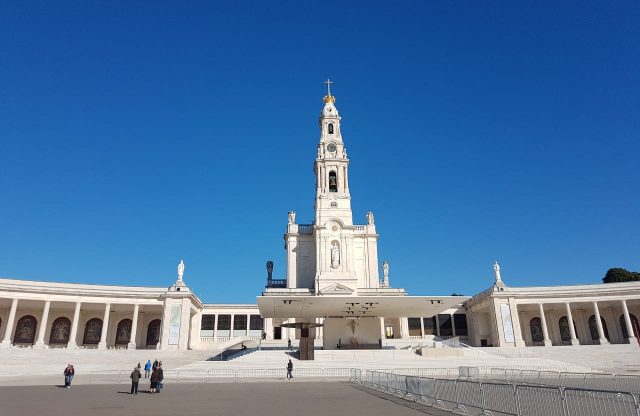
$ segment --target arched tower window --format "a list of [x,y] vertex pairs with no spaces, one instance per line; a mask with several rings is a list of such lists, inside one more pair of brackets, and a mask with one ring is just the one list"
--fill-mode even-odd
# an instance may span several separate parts
[[328,126],[328,133],[330,134],[334,134],[334,127],[333,123],[329,123]]
[[335,171],[331,171],[329,174],[329,192],[337,192],[338,190],[337,179],[337,175]]

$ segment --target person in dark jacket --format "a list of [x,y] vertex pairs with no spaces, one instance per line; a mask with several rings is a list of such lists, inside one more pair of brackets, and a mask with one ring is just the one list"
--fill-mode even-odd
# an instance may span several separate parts
[[152,366],[152,370],[155,371],[157,368],[159,363],[157,359],[155,360],[154,361]]
[[157,391],[158,383],[158,374],[157,369],[154,369],[151,374],[150,381],[150,391],[151,393],[155,393]]
[[65,385],[64,383],[65,388],[70,388],[75,372],[73,365],[69,364],[68,365],[63,372],[65,379]]
[[130,395],[131,394],[138,394],[138,388],[139,380],[142,376],[139,367],[134,367],[134,368],[130,376],[132,382]]
[[156,388],[156,392],[159,393],[160,393],[163,386],[162,382],[164,377],[163,378],[163,374],[162,363],[160,362],[156,370],[157,378],[158,380]]
[[293,368],[293,364],[290,358],[289,361],[286,368],[287,368],[287,379],[292,379],[293,377],[292,372]]

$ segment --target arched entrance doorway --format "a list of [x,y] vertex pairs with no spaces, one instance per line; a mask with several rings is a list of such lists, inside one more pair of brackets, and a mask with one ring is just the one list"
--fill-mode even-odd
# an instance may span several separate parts
[[[591,315],[588,321],[589,328],[592,341],[599,341],[599,335],[595,315]],[[605,319],[602,317],[600,317],[605,338],[610,341],[608,329]]]
[[49,345],[67,345],[69,341],[70,332],[71,326],[71,322],[68,318],[64,317],[59,317],[53,322],[49,340]]
[[[638,319],[635,315],[630,313],[629,315],[634,335],[640,344],[640,327]],[[623,337],[625,341],[629,338],[629,331],[628,331],[624,314],[622,314],[619,319],[622,331]]]
[[161,319],[155,319],[149,323],[147,331],[146,344],[147,347],[153,347],[157,345],[159,341],[160,333]]
[[118,323],[116,332],[116,336],[115,345],[125,345],[129,343],[131,338],[132,323],[132,319],[123,319]]
[[14,338],[14,344],[32,344],[34,343],[37,324],[36,318],[30,315],[27,315],[20,318],[17,323]]

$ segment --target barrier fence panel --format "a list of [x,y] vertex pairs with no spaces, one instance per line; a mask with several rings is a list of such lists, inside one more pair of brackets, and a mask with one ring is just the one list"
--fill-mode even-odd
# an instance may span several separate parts
[[458,380],[456,384],[456,397],[457,409],[466,414],[479,415],[483,409],[482,408],[483,403],[482,396],[482,384],[474,381]]
[[507,383],[490,382],[482,383],[483,401],[483,410],[491,412],[491,414],[514,415],[518,415],[516,396],[516,391],[515,386]]
[[567,389],[564,391],[567,410],[567,416],[597,416],[601,415],[614,416],[638,416],[638,407],[637,402],[633,395],[629,393],[620,393],[605,391],[589,391],[577,389]]
[[457,399],[456,388],[457,380],[437,379],[436,382],[436,406],[440,407],[447,410],[452,411],[456,408],[457,404]]
[[542,386],[516,385],[516,399],[518,406],[518,410],[517,414],[520,416],[535,416],[546,415],[551,416],[560,415],[564,415],[563,405],[562,388],[558,387]]

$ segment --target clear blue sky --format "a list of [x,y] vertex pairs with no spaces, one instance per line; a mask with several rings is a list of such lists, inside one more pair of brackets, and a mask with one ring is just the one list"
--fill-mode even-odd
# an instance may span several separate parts
[[13,1],[0,4],[0,277],[54,281],[167,286],[173,282],[180,257],[186,261],[185,280],[205,302],[254,302],[266,281],[265,262],[273,258],[276,278],[285,274],[283,238],[288,210],[295,209],[300,223],[312,221],[314,193],[313,161],[319,136],[317,124],[327,77],[332,79],[351,163],[350,180],[355,221],[363,223],[365,211],[374,210],[380,235],[379,258],[389,260],[392,286],[407,288],[411,294],[473,294],[492,285],[492,261],[501,261],[504,281],[513,286],[598,283],[608,268],[617,266],[640,271],[640,8],[638,1],[524,2],[344,2],[159,2]]

